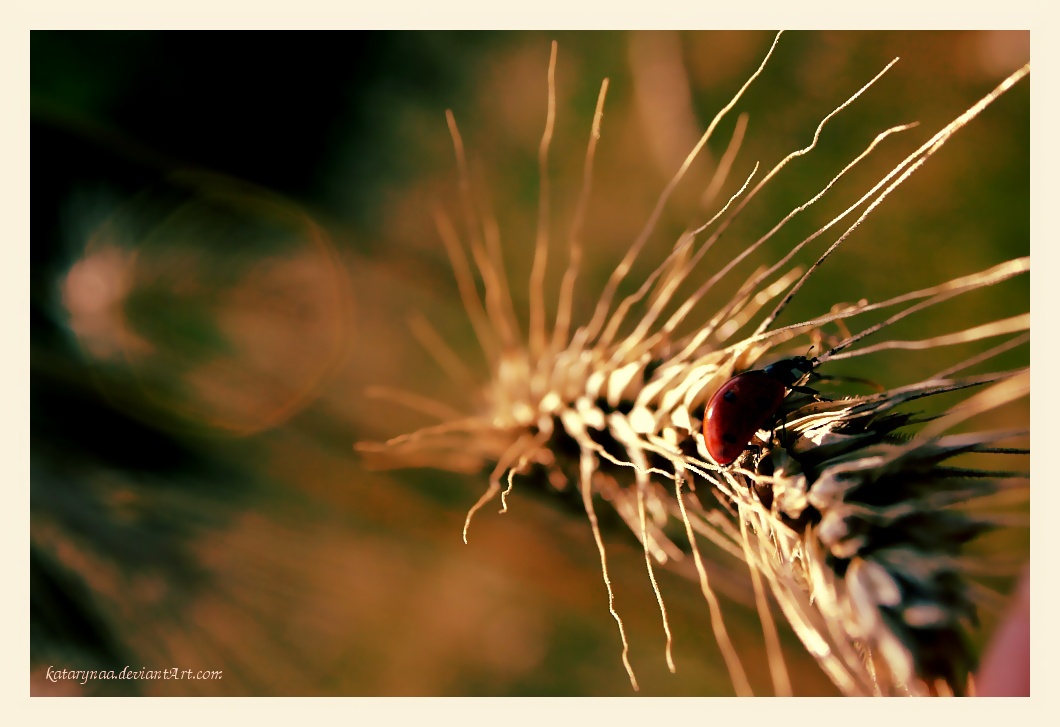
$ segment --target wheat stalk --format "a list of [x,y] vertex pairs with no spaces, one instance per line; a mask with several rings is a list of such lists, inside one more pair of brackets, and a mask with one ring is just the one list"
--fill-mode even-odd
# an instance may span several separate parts
[[[453,113],[447,114],[459,174],[465,230],[462,235],[443,210],[435,210],[437,226],[453,267],[461,298],[491,372],[463,413],[406,392],[383,394],[441,419],[439,424],[357,448],[379,466],[426,465],[463,471],[489,469],[488,488],[466,515],[464,542],[477,510],[498,499],[506,512],[519,475],[545,480],[556,490],[576,489],[594,534],[609,604],[622,644],[621,658],[636,690],[625,627],[614,599],[596,508],[606,500],[639,540],[664,627],[667,664],[674,670],[665,604],[653,568],[691,555],[717,640],[737,694],[752,693],[737,650],[731,643],[698,541],[702,535],[747,562],[764,632],[775,693],[792,692],[766,592],[833,682],[846,694],[963,693],[977,661],[968,638],[978,619],[961,546],[996,524],[968,507],[1002,491],[1026,492],[1023,473],[964,466],[950,461],[971,453],[1000,459],[1027,452],[1004,444],[1024,432],[996,431],[951,432],[959,423],[1030,395],[1027,369],[961,377],[959,372],[1028,340],[1029,315],[1004,318],[923,340],[882,340],[890,326],[962,294],[1003,283],[1030,270],[1025,257],[885,300],[842,304],[801,322],[775,328],[778,316],[824,261],[957,132],[1030,72],[1025,65],[894,166],[846,209],[743,283],[732,298],[707,316],[699,312],[706,295],[775,234],[824,196],[891,136],[914,127],[912,123],[884,129],[833,178],[727,263],[701,266],[714,244],[755,197],[792,161],[815,150],[828,124],[890,70],[892,62],[822,118],[808,146],[794,150],[758,178],[758,165],[705,225],[688,226],[664,261],[624,298],[617,295],[683,177],[721,123],[763,71],[780,39],[779,33],[760,66],[715,117],[662,192],[646,222],[609,278],[587,322],[572,331],[574,294],[584,248],[583,232],[609,81],[602,82],[584,162],[583,182],[567,240],[568,253],[553,328],[546,327],[544,282],[549,248],[549,150],[555,123],[556,44],[548,66],[548,114],[538,156],[541,200],[530,284],[529,330],[524,340],[503,266],[496,227],[472,190],[463,140]],[[729,467],[713,462],[703,437],[704,408],[711,395],[733,374],[817,345],[817,366],[885,351],[943,347],[1001,336],[1010,340],[919,382],[870,394],[830,396],[791,391],[778,413],[783,425],[757,433],[755,446]],[[412,330],[454,380],[468,380],[458,358],[421,317]],[[723,189],[747,119],[743,116],[707,191]],[[824,235],[832,242],[810,267],[784,270],[797,252]],[[913,406],[948,395],[958,401],[931,416],[918,416]],[[772,302],[776,303],[747,336],[732,338]],[[682,282],[703,280],[692,294],[677,296]],[[702,323],[681,334],[694,310]]]

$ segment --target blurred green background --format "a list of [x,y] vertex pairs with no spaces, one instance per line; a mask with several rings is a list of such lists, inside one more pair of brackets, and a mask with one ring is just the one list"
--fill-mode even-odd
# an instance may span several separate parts
[[[611,78],[589,212],[576,321],[584,321],[605,279],[644,224],[661,191],[713,116],[758,66],[773,33],[694,32],[32,33],[31,683],[34,693],[289,695],[629,695],[585,514],[519,480],[504,517],[487,507],[476,517],[467,547],[459,540],[465,514],[486,480],[430,470],[369,472],[351,444],[387,438],[431,422],[421,414],[364,395],[369,386],[399,387],[460,407],[468,395],[448,382],[408,331],[408,317],[422,313],[477,375],[486,376],[431,216],[436,203],[460,219],[456,178],[444,110],[453,109],[469,153],[474,184],[496,216],[517,304],[524,312],[537,213],[537,150],[545,118],[549,42],[558,39],[557,117],[551,157],[553,250],[547,286],[556,291],[599,83]],[[624,291],[638,285],[689,222],[708,219],[698,200],[743,111],[750,113],[746,138],[722,198],[732,194],[758,160],[765,170],[812,139],[818,121],[898,55],[900,64],[826,127],[817,149],[788,166],[743,213],[702,264],[713,271],[811,196],[886,127],[919,120],[919,128],[891,138],[827,197],[785,228],[704,301],[707,316],[760,264],[772,261],[841,211],[919,145],[1029,59],[1028,32],[798,32],[784,34],[769,66],[725,121],[676,194]],[[1029,83],[1023,82],[963,130],[869,218],[792,303],[780,323],[819,314],[838,302],[883,299],[1029,254]],[[718,695],[732,693],[697,586],[678,573],[658,573],[675,637],[676,676],[664,667],[662,630],[639,546],[619,525],[605,531],[616,595],[643,695]],[[1030,310],[1027,276],[930,310],[895,327],[893,337],[918,339]],[[896,386],[923,378],[991,345],[880,354],[834,368]],[[726,613],[755,689],[767,694],[770,682],[756,614],[740,601],[746,575],[734,570]],[[221,681],[48,683],[42,674],[54,668],[222,669]],[[783,634],[796,694],[832,694],[834,689],[790,633]],[[998,535],[988,546],[1018,562],[1027,552],[1025,528]],[[1027,402],[995,412],[987,428],[1027,428]],[[1026,365],[1026,344],[975,370]],[[808,264],[845,226],[825,235],[798,259]]]

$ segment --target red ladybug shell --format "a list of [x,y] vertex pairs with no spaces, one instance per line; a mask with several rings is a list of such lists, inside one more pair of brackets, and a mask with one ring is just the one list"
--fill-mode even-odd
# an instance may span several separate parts
[[723,384],[714,394],[707,405],[703,431],[708,453],[720,465],[727,465],[735,461],[746,448],[751,439],[777,412],[785,396],[787,386],[781,381],[762,370],[751,370],[733,377]]

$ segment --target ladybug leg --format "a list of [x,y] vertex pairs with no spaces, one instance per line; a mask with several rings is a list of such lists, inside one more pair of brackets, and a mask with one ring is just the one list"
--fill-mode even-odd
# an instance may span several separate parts
[[[775,425],[771,435],[771,439],[776,438],[780,447],[786,449],[789,443],[788,441],[786,425],[787,426],[786,416],[790,412],[781,410],[778,414],[778,421]],[[831,401],[821,397],[811,389],[805,389],[806,393],[813,394],[816,401]],[[777,430],[779,430],[779,436],[777,436]]]
[[782,448],[785,447],[786,423],[786,411],[782,411],[780,414],[779,422],[779,426],[780,427],[775,426],[771,432],[770,442],[776,437],[776,432],[778,428],[780,429],[780,436],[778,440]]
[[749,452],[752,459],[752,465],[754,469],[757,469],[763,455],[764,451],[762,446],[755,444],[749,444],[746,451]]
[[791,386],[790,390],[797,392],[811,395],[815,401],[828,401],[830,400],[821,396],[819,392],[812,388],[805,386]]
[[[788,388],[792,391],[811,395],[815,401],[825,401],[829,400],[821,396],[819,392],[809,386],[803,385],[793,385]],[[803,380],[808,383],[815,383],[822,380],[831,378],[811,370]]]

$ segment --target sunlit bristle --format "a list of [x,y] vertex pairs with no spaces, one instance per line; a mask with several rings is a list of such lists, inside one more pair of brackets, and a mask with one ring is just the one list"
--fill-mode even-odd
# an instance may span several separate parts
[[[600,86],[564,254],[554,325],[549,329],[545,304],[551,216],[550,150],[556,134],[557,48],[553,42],[547,70],[547,112],[538,150],[538,213],[530,275],[514,275],[528,290],[525,340],[504,272],[497,221],[472,194],[464,144],[452,113],[447,113],[467,230],[463,237],[441,210],[435,216],[464,307],[490,366],[490,379],[468,398],[473,417],[411,392],[377,388],[374,393],[443,421],[364,450],[421,464],[452,450],[455,466],[476,462],[489,476],[486,490],[466,514],[464,543],[474,514],[499,495],[502,513],[516,498],[515,475],[557,491],[574,481],[598,551],[608,610],[617,624],[621,658],[633,689],[638,689],[625,625],[619,614],[596,505],[605,500],[638,540],[663,626],[666,667],[675,672],[681,633],[674,629],[655,568],[682,560],[705,600],[710,627],[737,695],[752,695],[752,682],[726,625],[713,571],[700,546],[705,541],[748,567],[747,601],[761,624],[770,686],[780,696],[794,691],[773,606],[840,691],[850,695],[967,693],[977,657],[967,642],[976,624],[974,573],[962,561],[965,543],[1016,518],[978,516],[972,506],[1007,493],[1026,493],[1018,465],[981,463],[1026,452],[1023,429],[990,426],[991,415],[1030,397],[1028,369],[966,372],[1029,342],[1029,314],[1005,315],[917,338],[891,327],[958,297],[994,288],[1030,271],[1026,256],[890,297],[831,303],[811,317],[779,325],[799,292],[818,281],[821,265],[882,209],[881,205],[985,109],[1030,72],[1025,65],[869,184],[859,176],[917,122],[886,127],[782,214],[756,212],[757,231],[728,259],[709,259],[717,242],[787,167],[825,145],[841,114],[854,106],[897,62],[851,84],[820,119],[809,142],[773,162],[732,171],[749,123],[742,113],[700,199],[706,223],[690,223],[638,285],[631,284],[635,261],[659,230],[675,192],[712,136],[766,67],[782,36],[777,34],[760,64],[713,119],[664,186],[647,218],[609,274],[584,324],[575,321],[575,288],[587,246],[584,237],[608,80]],[[897,352],[946,351],[1005,335],[1013,338],[918,381],[889,387],[864,375],[833,376],[819,367]],[[731,391],[731,378],[780,359],[789,367],[770,367],[741,377],[741,382],[773,377],[777,405],[749,423],[744,450],[725,459],[710,442],[729,430],[711,430],[706,409]],[[822,199],[848,199],[778,256],[748,272],[740,266],[823,207]],[[468,369],[424,320],[411,323],[416,336],[453,381],[468,383]],[[735,289],[722,303],[710,299],[723,284]],[[810,253],[809,246],[825,235],[827,248]],[[793,262],[805,250],[813,263]]]

